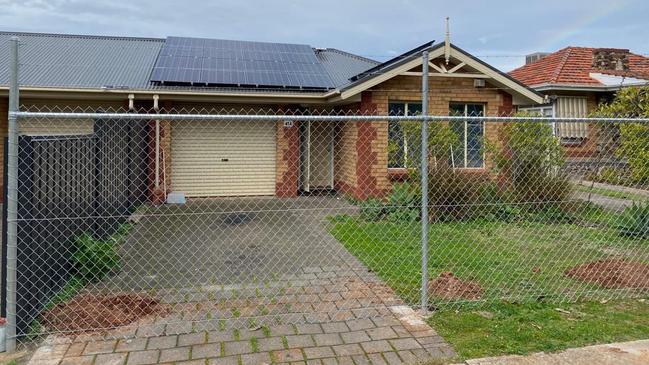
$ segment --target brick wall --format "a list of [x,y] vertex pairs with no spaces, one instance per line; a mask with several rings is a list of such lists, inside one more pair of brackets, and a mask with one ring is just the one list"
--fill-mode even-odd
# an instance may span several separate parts
[[347,121],[337,122],[335,129],[334,152],[334,185],[336,190],[353,195],[357,186],[356,176],[357,156],[357,138],[358,134],[356,122]]
[[[358,134],[356,181],[364,183],[355,188],[355,197],[364,198],[368,196],[380,196],[390,189],[390,180],[388,176],[387,162],[388,122],[368,122],[366,127],[360,122]],[[429,115],[447,115],[449,110],[449,104],[453,102],[480,103],[485,104],[486,114],[492,116],[512,113],[514,109],[511,95],[488,85],[484,88],[474,88],[473,79],[455,78],[431,78],[429,85]],[[372,108],[379,114],[388,114],[388,102],[421,102],[421,81],[420,77],[404,76],[398,76],[363,92],[360,108]],[[491,123],[486,123],[485,132],[485,138],[492,143],[499,143],[499,129],[502,123]],[[348,146],[336,146],[340,149],[345,148],[345,155],[350,155]],[[491,162],[488,157],[485,165],[490,166]]]
[[[171,138],[172,130],[171,125],[172,121],[166,120],[160,120],[159,127],[160,132],[159,141],[160,160],[159,171],[159,188],[155,189],[155,121],[149,121],[149,149],[150,191],[150,198],[153,203],[158,204],[163,203],[167,194],[173,191],[172,186]],[[173,106],[172,101],[163,101],[160,106],[165,110],[170,110]]]
[[293,126],[289,128],[285,127],[283,122],[276,122],[277,134],[276,157],[276,196],[281,197],[292,197],[297,196],[298,190],[299,166],[300,168],[299,155],[300,148],[299,143],[299,123],[295,122]]

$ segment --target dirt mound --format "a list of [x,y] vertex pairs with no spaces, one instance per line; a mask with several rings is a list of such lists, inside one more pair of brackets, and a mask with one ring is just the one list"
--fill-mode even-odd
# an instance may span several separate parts
[[580,265],[572,268],[563,273],[567,276],[579,280],[598,284],[606,288],[649,288],[649,265],[622,259],[606,259]]
[[68,302],[56,305],[42,314],[42,324],[50,331],[76,333],[118,327],[132,323],[144,317],[157,314],[165,314],[167,310],[155,299],[145,295],[127,294],[106,296],[89,294],[83,294],[75,297]]
[[450,272],[442,272],[440,276],[429,281],[428,288],[429,293],[439,298],[446,299],[462,299],[475,300],[480,299],[484,291],[477,283],[470,281],[465,281],[457,278]]

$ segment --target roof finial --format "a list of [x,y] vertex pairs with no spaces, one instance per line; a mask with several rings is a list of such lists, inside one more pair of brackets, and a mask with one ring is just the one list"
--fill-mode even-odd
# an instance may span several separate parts
[[448,65],[450,58],[450,32],[449,21],[449,17],[446,17],[446,25],[445,44],[445,61],[447,65]]

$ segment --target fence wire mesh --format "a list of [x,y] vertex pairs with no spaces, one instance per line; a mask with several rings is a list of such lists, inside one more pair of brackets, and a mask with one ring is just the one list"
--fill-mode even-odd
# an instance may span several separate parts
[[[520,114],[516,119],[485,118],[481,104],[452,104],[449,116],[432,116],[428,122],[428,157],[421,159],[422,119],[416,105],[390,105],[390,115],[294,110],[188,109],[127,111],[121,110],[24,107],[19,115],[18,196],[17,335],[103,331],[126,336],[141,328],[161,325],[178,332],[263,326],[273,323],[299,323],[390,315],[395,305],[430,310],[462,309],[502,301],[568,301],[646,296],[649,285],[649,123],[631,118],[555,119]],[[421,194],[428,195],[428,301],[421,304]],[[420,171],[423,160],[428,166],[428,189],[422,189]]]

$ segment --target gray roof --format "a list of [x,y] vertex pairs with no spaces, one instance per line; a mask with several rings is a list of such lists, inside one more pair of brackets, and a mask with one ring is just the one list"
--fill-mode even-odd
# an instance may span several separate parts
[[20,84],[26,86],[90,88],[99,88],[105,86],[141,89],[148,87],[150,74],[159,52],[165,39],[114,37],[0,32],[0,69],[0,85],[8,85],[9,43],[11,36],[16,35],[20,40]]
[[[151,73],[166,39],[123,37],[32,33],[9,32],[0,32],[0,85],[9,85],[9,39],[16,34],[20,40],[20,82],[22,86],[62,88],[118,88],[138,90],[215,91],[244,91],[233,87],[208,87],[156,85],[150,81]],[[350,78],[378,65],[378,62],[343,51],[328,48],[313,50],[337,88],[350,84]],[[253,88],[245,91],[256,92]],[[305,89],[305,93],[314,92]]]
[[335,85],[338,88],[342,87],[350,83],[350,78],[376,66],[380,64],[379,62],[336,49],[328,48],[326,49],[320,49],[316,50],[316,55],[329,74]]

